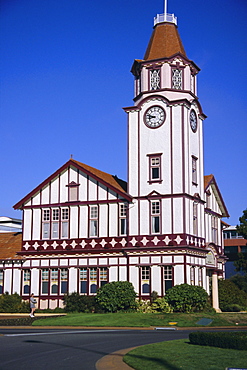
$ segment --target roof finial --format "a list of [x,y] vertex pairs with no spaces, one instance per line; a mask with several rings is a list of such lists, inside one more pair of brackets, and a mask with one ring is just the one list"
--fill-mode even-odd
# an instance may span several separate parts
[[73,154],[71,154],[70,157],[70,159],[73,159]]
[[157,14],[157,15],[154,19],[154,26],[159,23],[167,22],[170,23],[175,23],[173,24],[177,25],[177,16],[176,18],[174,14],[168,14],[167,11],[167,0],[164,0],[164,14]]

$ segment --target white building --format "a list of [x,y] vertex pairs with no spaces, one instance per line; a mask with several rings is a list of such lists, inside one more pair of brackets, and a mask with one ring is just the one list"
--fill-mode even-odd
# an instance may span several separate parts
[[202,286],[211,294],[211,277],[213,306],[218,309],[217,279],[224,277],[224,255],[221,224],[221,218],[229,216],[213,175],[204,176],[203,122],[206,117],[197,98],[197,76],[199,69],[196,64],[187,57],[177,29],[175,16],[161,15],[156,17],[154,29],[143,60],[135,60],[132,69],[135,80],[134,105],[125,109],[128,116],[128,182],[71,159],[13,207],[23,210],[23,235],[21,249],[12,261],[0,260],[0,282],[3,291],[17,292],[25,298],[32,292],[39,297],[39,308],[62,306],[63,293],[76,291],[81,294],[95,294],[97,288],[108,282],[119,280],[131,281],[139,297],[149,298],[152,291],[157,291],[160,296],[165,296],[166,290],[175,285],[185,283]]

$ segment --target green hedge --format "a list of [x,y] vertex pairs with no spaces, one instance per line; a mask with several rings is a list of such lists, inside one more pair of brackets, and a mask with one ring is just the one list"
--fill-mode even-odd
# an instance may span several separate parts
[[241,350],[247,350],[247,332],[201,332],[193,332],[189,334],[189,339],[191,344],[216,347]]
[[28,300],[27,302],[22,301],[22,298],[16,293],[10,295],[8,292],[4,293],[5,294],[0,295],[0,312],[3,313],[26,313],[30,312],[30,308]]

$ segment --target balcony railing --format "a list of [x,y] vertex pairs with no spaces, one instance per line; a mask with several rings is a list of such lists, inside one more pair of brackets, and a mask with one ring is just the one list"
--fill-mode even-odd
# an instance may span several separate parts
[[176,18],[174,14],[169,14],[165,13],[167,14],[157,14],[156,18],[155,16],[154,19],[154,26],[159,23],[167,22],[171,23],[175,23],[173,24],[177,25],[177,16]]

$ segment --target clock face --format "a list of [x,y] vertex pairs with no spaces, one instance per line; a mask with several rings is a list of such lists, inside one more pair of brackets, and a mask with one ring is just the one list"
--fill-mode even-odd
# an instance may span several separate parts
[[197,118],[196,114],[194,110],[191,110],[190,115],[190,125],[193,132],[196,132],[197,128]]
[[165,112],[161,107],[157,106],[153,106],[146,111],[144,117],[144,121],[147,126],[151,128],[156,128],[160,126],[164,123],[165,119]]

